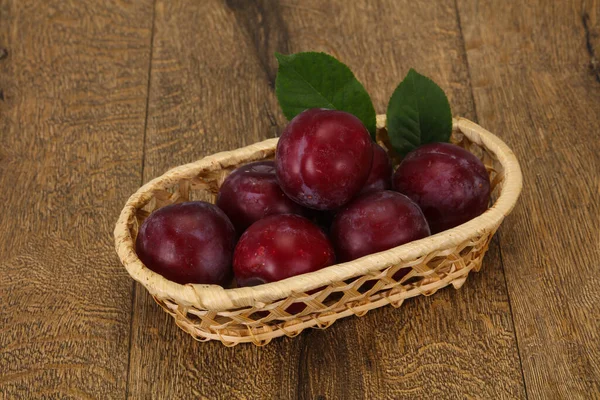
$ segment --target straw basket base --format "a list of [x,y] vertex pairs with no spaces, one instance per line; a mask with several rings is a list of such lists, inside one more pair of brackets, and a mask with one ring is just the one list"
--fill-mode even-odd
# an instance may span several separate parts
[[[361,294],[360,287],[368,280],[358,279],[346,286],[338,287],[336,292],[342,292],[351,299],[341,299],[332,304],[316,300],[320,297],[327,298],[334,290],[323,290],[310,304],[311,308],[320,310],[300,317],[294,316],[275,324],[268,324],[275,319],[268,315],[255,320],[253,324],[247,322],[231,327],[227,325],[222,327],[214,320],[208,320],[209,312],[201,312],[199,324],[190,320],[190,309],[154,297],[155,301],[167,312],[174,317],[178,326],[199,341],[218,340],[227,346],[233,346],[239,343],[250,342],[260,346],[268,344],[273,338],[284,336],[294,337],[307,328],[325,329],[339,319],[354,315],[362,317],[369,311],[389,304],[396,308],[400,307],[406,299],[421,295],[429,296],[451,284],[457,290],[464,284],[470,271],[479,271],[486,251],[493,236],[492,232],[481,237],[474,242],[443,257],[442,263],[433,271],[438,270],[428,279],[423,279],[411,284],[387,283],[390,269],[372,288]],[[413,266],[413,270],[429,270],[428,262],[437,262],[436,258],[424,256]],[[402,281],[409,281],[417,275],[409,274]],[[462,254],[467,246],[469,251]]]

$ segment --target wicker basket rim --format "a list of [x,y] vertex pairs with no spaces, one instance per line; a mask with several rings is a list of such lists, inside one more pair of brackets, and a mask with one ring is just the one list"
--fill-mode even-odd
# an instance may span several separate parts
[[[241,155],[258,157],[276,145],[278,138],[270,139],[239,149],[213,154],[192,163],[179,166],[150,181],[137,190],[128,200],[121,213],[114,230],[116,252],[132,278],[144,285],[151,294],[159,298],[170,298],[182,306],[194,306],[201,309],[220,311],[252,306],[261,307],[270,302],[330,284],[381,269],[428,254],[433,251],[453,247],[476,235],[495,229],[515,205],[522,188],[522,173],[515,155],[506,144],[493,134],[471,121],[461,117],[453,119],[453,130],[461,132],[473,142],[489,150],[504,168],[504,184],[494,205],[483,214],[460,226],[383,252],[369,255],[353,261],[335,265],[310,273],[258,286],[226,289],[216,285],[190,284],[182,285],[168,280],[144,266],[135,253],[135,247],[129,228],[135,217],[136,208],[150,200],[155,189],[165,187],[182,179],[191,179],[203,171],[212,171],[235,164]],[[377,118],[377,128],[385,127],[385,116],[380,114]]]

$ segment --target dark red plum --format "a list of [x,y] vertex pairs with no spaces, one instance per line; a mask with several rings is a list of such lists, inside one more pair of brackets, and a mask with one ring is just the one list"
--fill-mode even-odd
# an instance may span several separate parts
[[391,188],[392,168],[391,162],[385,150],[379,145],[373,142],[372,144],[373,150],[373,161],[369,176],[360,193],[366,193],[376,191],[387,190]]
[[464,223],[482,214],[488,207],[490,196],[490,185],[489,176],[482,162],[474,155],[461,147],[448,143],[432,143],[420,147],[406,155],[394,175],[393,180],[394,189],[410,198],[420,206],[429,223],[432,233],[437,233],[454,227]]
[[172,281],[182,284],[191,283],[225,285],[232,279],[231,262],[236,239],[235,229],[223,211],[209,203],[198,201],[170,205],[159,209],[151,214],[141,225],[136,242],[137,255],[145,266]]
[[225,180],[220,189],[216,202],[217,206],[223,210],[235,227],[239,235],[253,223],[266,216],[286,213],[304,215],[307,210],[287,197],[281,189],[277,181],[274,161],[259,161],[242,166],[233,171]]
[[423,214],[417,205],[407,197],[399,193],[391,191],[380,191],[362,195],[356,199],[337,213],[333,223],[330,235],[339,261],[350,261],[374,253],[384,251],[409,242],[429,236],[430,230]]
[[351,114],[342,111],[323,109],[309,109],[294,117],[282,134],[276,150],[276,162],[277,176],[282,189],[288,196],[301,205],[318,210],[332,210],[345,204],[359,192],[366,182],[371,168],[373,153],[369,133],[360,120]]
[[284,214],[269,216],[256,222],[247,229],[241,237],[235,249],[233,261],[234,273],[239,286],[254,286],[259,284],[277,281],[294,276],[318,270],[333,264],[335,260],[334,249],[325,234],[315,225],[305,218],[295,215]]

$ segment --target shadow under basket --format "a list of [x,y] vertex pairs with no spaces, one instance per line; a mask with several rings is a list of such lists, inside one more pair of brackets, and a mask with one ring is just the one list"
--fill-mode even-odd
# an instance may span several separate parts
[[[426,238],[349,262],[328,267],[318,271],[255,287],[235,288],[196,284],[181,285],[168,280],[144,266],[135,253],[135,239],[140,225],[151,212],[169,204],[191,200],[215,201],[220,185],[231,171],[245,163],[274,158],[277,139],[271,139],[232,151],[219,153],[173,169],[146,184],[130,197],[121,213],[114,232],[117,254],[130,275],[144,286],[163,309],[173,316],[178,326],[199,341],[218,340],[228,346],[246,342],[263,345],[280,336],[296,336],[307,327],[326,328],[338,319],[353,315],[362,316],[372,309],[388,305],[400,307],[405,299],[421,295],[430,295],[451,284],[456,290],[463,285],[470,271],[478,271],[493,235],[505,217],[513,209],[522,188],[522,176],[518,162],[513,153],[500,139],[474,123],[462,118],[453,119],[452,142],[469,150],[481,159],[489,172],[492,190],[492,205],[484,214],[462,225]],[[377,116],[378,138],[386,146],[385,116]],[[396,272],[405,267],[409,272],[398,281],[393,278]]]

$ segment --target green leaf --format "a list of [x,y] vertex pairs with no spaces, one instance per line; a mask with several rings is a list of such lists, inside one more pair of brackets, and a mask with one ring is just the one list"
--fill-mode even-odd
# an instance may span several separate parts
[[331,56],[324,53],[310,52],[303,52],[290,55],[275,53],[279,66],[276,82],[276,93],[281,107],[285,116],[290,120],[303,111],[310,108],[329,108],[349,112],[361,120],[374,139],[376,128],[376,115],[371,99],[363,86],[356,78],[348,67]]
[[387,114],[387,124],[388,134],[391,144],[398,153],[403,156],[420,145],[433,142],[448,142],[451,136],[452,124],[452,115],[448,100],[442,89],[430,79],[411,69],[407,75],[394,91],[388,105]]

